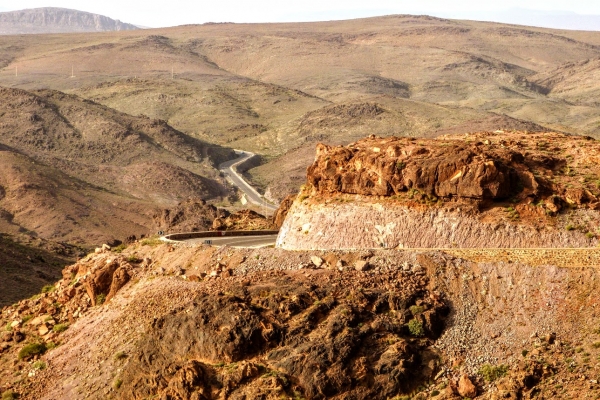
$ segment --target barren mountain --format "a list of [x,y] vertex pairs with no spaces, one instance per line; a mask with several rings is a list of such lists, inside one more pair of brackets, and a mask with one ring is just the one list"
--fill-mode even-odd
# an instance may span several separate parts
[[93,32],[135,30],[139,28],[131,24],[126,23],[104,16],[70,9],[48,7],[42,8],[29,9],[0,13],[0,35],[31,34],[58,33],[81,32]]

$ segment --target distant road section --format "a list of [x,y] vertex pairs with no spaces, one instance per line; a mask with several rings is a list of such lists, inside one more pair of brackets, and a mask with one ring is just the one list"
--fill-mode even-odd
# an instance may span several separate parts
[[277,233],[272,235],[256,236],[236,236],[226,237],[204,238],[198,238],[185,240],[186,243],[201,244],[209,244],[215,246],[225,246],[247,248],[256,248],[274,246],[277,238]]
[[268,212],[274,213],[278,208],[278,207],[266,201],[252,186],[248,184],[236,170],[237,166],[254,156],[255,154],[250,152],[239,150],[234,150],[239,157],[235,159],[219,164],[219,171],[223,173],[231,183],[237,187],[246,194],[246,197],[248,201],[260,207]]

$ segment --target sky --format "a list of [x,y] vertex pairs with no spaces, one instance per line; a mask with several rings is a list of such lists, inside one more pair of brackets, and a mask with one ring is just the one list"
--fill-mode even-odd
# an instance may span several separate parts
[[505,0],[499,1],[433,0],[304,0],[295,2],[279,0],[150,0],[131,2],[120,0],[99,0],[95,1],[69,0],[0,0],[0,11],[10,11],[28,8],[47,7],[63,7],[100,14],[126,22],[148,27],[160,27],[211,22],[291,22],[346,19],[391,14],[426,14],[447,18],[489,20],[495,20],[499,22],[513,22],[531,25],[575,29],[600,29],[600,0]]

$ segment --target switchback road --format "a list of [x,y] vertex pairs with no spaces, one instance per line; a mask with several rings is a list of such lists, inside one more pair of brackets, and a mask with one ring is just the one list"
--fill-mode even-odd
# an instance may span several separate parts
[[237,166],[254,156],[253,153],[240,150],[234,150],[240,156],[235,159],[219,164],[219,171],[223,173],[231,183],[244,192],[248,201],[258,206],[267,211],[272,213],[276,211],[278,207],[266,201],[252,186],[248,184],[236,170]]

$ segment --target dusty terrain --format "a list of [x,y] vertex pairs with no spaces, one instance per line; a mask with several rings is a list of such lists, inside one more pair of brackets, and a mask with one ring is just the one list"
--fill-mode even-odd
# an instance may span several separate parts
[[[598,391],[598,358],[597,269],[589,268],[536,267],[506,262],[474,263],[437,251],[290,252],[277,249],[242,250],[160,245],[146,239],[119,253],[106,250],[88,256],[63,271],[63,278],[51,291],[2,310],[0,321],[5,328],[0,337],[0,392],[20,393],[24,399],[145,398],[158,395],[173,398],[307,398],[403,399],[520,398],[557,399],[594,398]],[[25,355],[22,349],[33,343],[43,344],[41,354]]]

